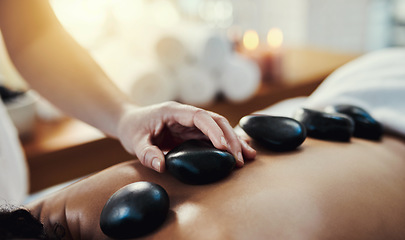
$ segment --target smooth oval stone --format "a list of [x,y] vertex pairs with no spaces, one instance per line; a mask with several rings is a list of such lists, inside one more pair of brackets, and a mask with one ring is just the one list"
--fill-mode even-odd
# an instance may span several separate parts
[[236,164],[235,158],[230,153],[215,148],[210,142],[199,140],[189,140],[176,147],[166,154],[166,168],[176,178],[186,184],[206,184],[218,181],[224,178],[230,174]]
[[239,125],[251,138],[270,150],[281,151],[286,151],[295,149],[303,143],[306,138],[306,129],[301,123],[296,120],[291,118],[274,116],[262,115],[249,115],[244,117],[240,120]]
[[329,113],[305,108],[301,108],[295,113],[294,118],[302,123],[306,128],[308,136],[315,138],[327,140],[342,141],[349,141],[354,131],[354,123],[352,119],[346,115],[337,113]]
[[148,182],[136,182],[131,184],[127,185],[120,189],[111,196],[105,205],[100,216],[100,226],[103,233],[112,238],[117,239],[123,239],[140,237],[152,232],[156,229],[163,223],[167,216],[170,204],[167,192],[160,186],[156,184]]
[[337,105],[333,106],[330,106],[325,109],[325,111],[330,112],[335,112],[345,114],[349,116],[353,119],[355,126],[353,136],[366,139],[373,140],[380,140],[383,133],[383,129],[381,124],[377,121],[367,112],[363,109],[359,107],[351,105]]

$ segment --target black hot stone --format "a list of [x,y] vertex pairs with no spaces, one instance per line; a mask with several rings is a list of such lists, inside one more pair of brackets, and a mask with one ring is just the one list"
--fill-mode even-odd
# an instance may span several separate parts
[[176,147],[166,154],[166,168],[176,178],[184,183],[198,185],[211,183],[222,179],[229,175],[235,166],[236,162],[232,154],[215,148],[210,142],[198,140],[189,140]]
[[103,208],[100,218],[100,226],[103,233],[112,238],[117,239],[123,239],[140,237],[152,232],[160,226],[164,221],[168,213],[170,203],[167,192],[160,186],[156,184],[148,182],[135,182],[120,189],[111,196]]
[[327,140],[340,141],[349,141],[354,131],[354,123],[352,119],[346,115],[337,113],[330,113],[304,108],[298,110],[295,114],[294,118],[304,124],[306,128],[308,136],[315,138]]
[[383,129],[381,124],[377,121],[367,112],[363,109],[359,107],[350,105],[338,105],[334,106],[330,106],[326,108],[326,111],[331,112],[335,112],[345,114],[349,116],[353,119],[355,126],[353,136],[366,139],[375,140],[380,140],[383,133]]
[[244,117],[240,120],[239,125],[250,137],[265,147],[271,150],[278,151],[286,151],[295,149],[303,143],[306,137],[306,130],[304,126],[299,122],[294,119],[285,117],[272,116],[264,115],[249,115]]

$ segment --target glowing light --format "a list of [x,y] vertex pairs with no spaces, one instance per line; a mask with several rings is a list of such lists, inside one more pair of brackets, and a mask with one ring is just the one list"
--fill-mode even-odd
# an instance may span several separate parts
[[170,2],[165,0],[164,1],[160,1],[154,2],[152,7],[153,11],[153,16],[155,21],[159,26],[164,27],[169,27],[174,25],[180,21],[180,17],[178,12],[174,5]]
[[114,1],[111,7],[112,7],[111,12],[112,12],[114,17],[118,20],[120,24],[132,25],[136,22],[141,20],[146,14],[145,13],[145,5],[144,1],[122,0],[118,1]]
[[101,36],[106,36],[108,30],[105,26],[106,20],[106,13],[111,1],[103,0],[98,1],[96,0],[53,0],[51,3],[56,15],[66,30],[83,46],[89,50],[98,44]]
[[248,32],[247,30],[243,36],[243,45],[246,49],[250,50],[254,50],[254,49],[258,48],[259,44],[259,37],[257,32],[253,30],[249,30]]
[[267,42],[269,46],[273,48],[277,48],[281,46],[283,42],[283,34],[281,30],[277,28],[274,28],[270,29],[267,35]]

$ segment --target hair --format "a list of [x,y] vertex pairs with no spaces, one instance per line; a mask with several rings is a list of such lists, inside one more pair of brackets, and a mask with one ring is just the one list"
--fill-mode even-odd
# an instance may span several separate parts
[[25,238],[45,240],[52,240],[61,239],[65,235],[65,231],[62,225],[57,224],[53,230],[53,233],[49,234],[45,233],[44,225],[27,210],[23,208],[18,208],[14,209],[1,207],[0,210],[0,239],[14,239],[18,238],[23,239]]
[[44,228],[42,223],[37,219],[28,211],[22,208],[12,210],[8,209],[0,209],[0,239],[26,238],[46,239]]

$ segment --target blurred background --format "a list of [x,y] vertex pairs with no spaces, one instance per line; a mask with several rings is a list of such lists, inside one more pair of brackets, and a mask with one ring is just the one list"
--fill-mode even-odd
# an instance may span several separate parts
[[[405,45],[405,0],[399,0],[201,0],[50,0],[59,20],[78,42],[89,51],[112,79],[140,105],[148,105],[168,100],[175,100],[198,106],[206,106],[216,102],[219,95],[233,102],[242,102],[254,96],[266,82],[275,83],[286,77],[283,62],[285,49],[302,48],[314,48],[325,51],[359,55],[382,48]],[[10,84],[22,84],[17,73],[9,66],[4,48],[1,52],[0,72]]]
[[113,38],[129,41],[135,53],[139,53],[157,32],[178,28],[181,23],[189,22],[204,25],[224,33],[237,29],[241,35],[248,30],[256,30],[261,38],[265,38],[270,28],[276,27],[282,30],[286,45],[309,45],[342,51],[364,52],[394,45],[405,45],[405,33],[403,29],[405,20],[405,1],[401,0],[286,0],[282,1],[270,0],[139,0],[135,1],[127,0],[53,0],[51,2],[61,22],[86,48],[93,50],[103,47],[107,42]]

